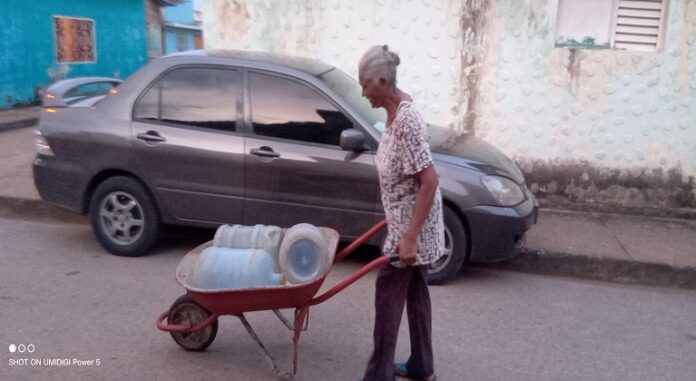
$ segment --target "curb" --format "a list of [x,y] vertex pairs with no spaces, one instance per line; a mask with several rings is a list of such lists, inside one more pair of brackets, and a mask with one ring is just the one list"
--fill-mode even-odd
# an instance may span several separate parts
[[17,219],[30,219],[38,221],[43,221],[79,224],[84,224],[88,223],[87,217],[41,200],[20,198],[4,196],[0,196],[0,216],[3,217]]
[[537,198],[541,208],[548,210],[561,210],[590,213],[615,214],[641,216],[659,218],[669,218],[689,220],[696,220],[696,208],[676,208],[649,206],[624,205],[607,203],[606,204],[596,203],[578,203],[567,201],[559,201],[542,198]]
[[32,118],[28,119],[24,119],[11,122],[4,123],[0,123],[0,132],[3,132],[21,128],[29,127],[37,125],[39,122],[39,118]]
[[[696,290],[696,268],[692,267],[681,268],[664,264],[649,263],[625,260],[594,257],[539,250],[523,247],[518,255],[507,261],[495,263],[478,264],[471,264],[472,267],[495,269],[545,275],[561,276],[626,284],[665,287],[692,290]],[[42,200],[0,196],[0,216],[5,218],[24,219],[32,219],[38,221],[80,224],[89,224],[88,217],[51,204]]]
[[609,258],[602,258],[531,249],[523,247],[518,255],[505,262],[475,265],[479,267],[507,270],[545,275],[566,276],[584,279],[604,281],[618,283],[677,288],[692,290],[696,290],[696,267],[679,267],[663,264],[642,262]]

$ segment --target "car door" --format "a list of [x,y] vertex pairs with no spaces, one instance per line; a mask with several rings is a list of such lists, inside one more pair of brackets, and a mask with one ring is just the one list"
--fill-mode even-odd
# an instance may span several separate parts
[[375,211],[378,195],[378,181],[374,163],[375,142],[364,152],[345,151],[340,148],[339,141],[342,130],[355,127],[354,123],[323,94],[313,87],[296,79],[262,72],[249,71],[248,75],[250,115],[246,115],[251,125],[251,134],[246,138],[245,152],[246,156],[245,169],[246,202],[244,216],[244,224],[271,223],[285,227],[302,222],[335,228],[345,237],[356,237],[364,232],[376,222],[377,216]]
[[138,159],[148,181],[156,190],[163,214],[179,222],[200,223],[212,223],[241,222],[243,210],[244,178],[244,138],[239,130],[241,117],[241,90],[240,71],[232,69],[210,66],[193,66],[189,67],[177,67],[167,72],[141,95],[134,107],[134,118],[132,124],[132,139]]

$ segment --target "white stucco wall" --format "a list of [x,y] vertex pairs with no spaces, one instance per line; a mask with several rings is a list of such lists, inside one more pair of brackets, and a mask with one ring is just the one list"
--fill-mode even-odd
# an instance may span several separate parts
[[686,174],[696,173],[696,1],[670,1],[664,49],[658,52],[636,52],[608,49],[571,49],[555,47],[557,1],[531,0],[525,10],[513,6],[517,1],[498,1],[490,32],[493,47],[487,58],[487,66],[491,68],[483,79],[483,96],[480,134],[514,156],[544,158],[572,158],[597,162],[610,167],[680,167]]
[[391,49],[399,53],[402,61],[398,78],[399,83],[420,102],[431,121],[442,124],[452,121],[453,94],[456,90],[460,70],[459,59],[460,53],[459,6],[438,0],[407,1],[403,0],[364,0],[350,1],[328,0],[294,0],[282,1],[260,0],[209,0],[202,3],[203,22],[206,48],[217,49],[239,49],[268,51],[317,58],[335,65],[357,78],[357,63],[367,48],[377,44],[388,44]]
[[318,58],[337,66],[357,77],[357,63],[362,53],[372,45],[386,43],[402,57],[398,80],[402,88],[413,95],[429,121],[473,132],[519,160],[573,160],[609,168],[678,168],[684,176],[696,174],[696,1],[670,0],[664,48],[658,52],[633,52],[609,49],[569,49],[556,47],[558,0],[470,0],[466,1],[426,0],[366,0],[350,1],[328,0],[204,0],[201,5],[206,48],[262,50]]

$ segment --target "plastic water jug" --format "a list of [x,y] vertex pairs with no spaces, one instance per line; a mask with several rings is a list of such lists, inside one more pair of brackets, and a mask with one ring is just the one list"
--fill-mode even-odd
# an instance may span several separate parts
[[249,288],[280,285],[281,280],[280,274],[274,272],[274,264],[270,254],[264,249],[250,249],[207,247],[200,255],[198,265],[194,275],[194,286],[201,289],[228,289]]
[[216,232],[213,241],[213,246],[232,248],[257,249],[263,249],[267,251],[273,259],[275,272],[279,272],[280,268],[278,264],[279,248],[284,235],[283,231],[280,227],[263,225],[248,226],[240,225],[221,225]]
[[321,231],[311,224],[303,223],[289,228],[286,232],[280,247],[279,261],[281,270],[288,282],[295,284],[310,282],[319,278],[325,274],[331,266],[327,243]]

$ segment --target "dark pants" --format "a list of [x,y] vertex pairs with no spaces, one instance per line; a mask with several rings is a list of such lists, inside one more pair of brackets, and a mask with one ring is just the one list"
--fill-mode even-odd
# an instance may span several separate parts
[[387,265],[380,269],[376,283],[374,341],[374,349],[366,370],[364,381],[390,381],[395,379],[394,372],[394,359],[397,340],[404,304],[406,303],[409,326],[411,349],[411,354],[407,364],[407,368],[410,374],[417,378],[425,378],[431,376],[434,372],[431,332],[431,303],[426,279],[427,273],[427,266],[417,266],[402,268]]

